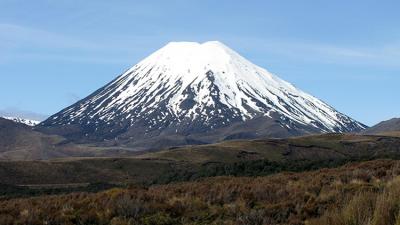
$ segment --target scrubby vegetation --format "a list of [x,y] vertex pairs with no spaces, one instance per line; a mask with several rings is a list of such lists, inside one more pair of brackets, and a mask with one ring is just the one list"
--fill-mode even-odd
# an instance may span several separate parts
[[339,207],[334,207],[326,211],[322,217],[311,221],[308,225],[319,225],[323,224],[328,225],[346,225],[355,224],[378,225],[400,225],[400,177],[397,177],[386,183],[376,191],[374,189],[361,191],[347,201]]
[[74,185],[70,186],[66,185],[60,185],[62,186],[57,185],[51,186],[53,185],[42,187],[44,186],[36,186],[32,187],[26,186],[21,186],[5,184],[0,184],[0,200],[16,198],[28,197],[46,195],[51,195],[64,194],[76,192],[90,192],[94,193],[118,187],[123,187],[123,185],[114,184],[106,183],[91,183],[89,184]]
[[232,141],[211,145],[189,146],[158,152],[147,153],[133,158],[77,158],[40,161],[0,161],[0,183],[15,185],[71,184],[78,183],[97,183],[101,182],[125,184],[135,183],[154,184],[163,184],[176,181],[192,181],[202,177],[219,176],[262,176],[284,171],[300,172],[322,168],[339,166],[349,162],[361,161],[386,158],[391,159],[400,159],[400,138],[394,137],[352,135],[348,134],[327,134],[323,135],[311,136],[287,139],[272,139],[245,141]]
[[291,160],[276,162],[265,159],[261,160],[245,161],[241,161],[233,163],[208,163],[192,167],[187,167],[183,170],[178,167],[172,167],[159,176],[155,179],[143,183],[148,184],[166,184],[174,182],[190,181],[194,181],[201,178],[221,176],[253,177],[262,176],[266,176],[282,172],[298,172],[311,171],[323,168],[332,168],[341,166],[347,163],[361,161],[368,161],[364,158],[346,158],[342,159],[320,160],[303,160],[291,161]]
[[397,224],[400,210],[400,161],[392,160],[378,160],[366,162],[349,164],[339,168],[297,173],[283,173],[262,177],[223,177],[207,178],[196,181],[146,187],[115,188],[107,191],[96,193],[76,193],[63,195],[4,200],[0,202],[0,224],[119,224],[241,224],[245,225],[260,224],[326,224],[330,225],[351,224]]

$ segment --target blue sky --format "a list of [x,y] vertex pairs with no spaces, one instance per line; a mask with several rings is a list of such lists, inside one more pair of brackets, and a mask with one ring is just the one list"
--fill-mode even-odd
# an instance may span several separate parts
[[38,0],[34,1],[0,0],[0,110],[24,110],[49,115],[58,111],[100,87],[149,54],[171,41],[196,41],[219,40],[240,53],[251,61],[323,100],[339,110],[368,125],[372,125],[382,120],[400,116],[400,12],[400,1],[337,0],[333,1],[312,0],[292,1],[287,0],[267,1],[212,0],[128,1],[108,1]]

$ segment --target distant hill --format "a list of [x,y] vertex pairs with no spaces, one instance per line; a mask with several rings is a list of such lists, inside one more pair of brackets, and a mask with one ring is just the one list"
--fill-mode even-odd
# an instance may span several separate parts
[[369,136],[350,134],[325,134],[323,135],[313,135],[293,138],[281,139],[235,140],[237,141],[228,141],[215,144],[172,148],[168,150],[149,153],[137,156],[139,158],[190,162],[193,163],[208,163],[212,162],[227,163],[233,163],[241,161],[246,161],[267,159],[271,161],[284,162],[302,160],[314,161],[327,160],[350,159],[357,159],[375,157],[385,157],[389,155],[393,158],[400,156],[400,138],[396,137],[376,136]]
[[385,121],[382,122],[370,128],[369,128],[362,132],[364,134],[393,134],[400,135],[400,118],[395,118]]
[[30,126],[35,126],[41,122],[37,120],[34,120],[28,119],[17,117],[2,117],[5,119],[11,120],[15,122],[24,124]]
[[0,109],[0,117],[17,118],[21,118],[26,120],[39,121],[44,121],[48,116],[49,115],[40,114],[38,113],[25,110],[23,110],[15,108],[9,108],[7,109]]
[[101,149],[85,146],[76,145],[68,142],[61,136],[44,134],[34,130],[33,128],[25,124],[2,118],[0,118],[0,160],[32,160],[57,158],[74,157],[82,157],[105,156],[129,155],[130,153],[126,151],[121,151],[113,149]]

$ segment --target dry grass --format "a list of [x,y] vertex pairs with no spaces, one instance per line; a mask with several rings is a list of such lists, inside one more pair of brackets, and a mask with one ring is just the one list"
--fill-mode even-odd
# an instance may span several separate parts
[[345,202],[343,206],[339,207],[334,207],[325,212],[323,216],[320,218],[310,221],[309,225],[317,225],[321,224],[332,225],[400,225],[400,177],[396,176],[394,178],[384,183],[380,183],[381,187],[376,190],[378,191],[361,190],[355,195]]
[[348,165],[337,169],[324,169],[319,171],[299,173],[284,173],[266,177],[250,178],[219,177],[209,178],[194,182],[188,182],[142,188],[115,189],[95,194],[79,193],[57,196],[47,196],[24,199],[17,199],[0,202],[0,224],[118,224],[247,224],[325,224],[329,225],[352,224],[369,224],[373,225],[398,223],[400,190],[400,162],[392,160],[379,160]]
[[400,137],[400,131],[388,131],[390,132],[384,132],[378,134],[384,136],[385,136]]

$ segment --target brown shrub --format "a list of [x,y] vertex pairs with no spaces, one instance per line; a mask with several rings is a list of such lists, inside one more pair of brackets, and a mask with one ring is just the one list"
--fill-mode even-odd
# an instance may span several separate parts
[[[294,224],[325,224],[330,225],[353,224],[369,224],[373,225],[390,224],[400,224],[399,215],[400,181],[396,177],[399,171],[398,161],[382,160],[360,163],[350,164],[340,168],[301,173],[285,173],[264,177],[251,178],[247,177],[225,177],[209,178],[198,181],[155,186],[148,188],[114,189],[96,194],[78,193],[65,195],[6,200],[0,201],[0,224],[4,225],[35,224],[105,224],[127,224],[131,225],[142,224]],[[351,182],[356,180],[361,182]]]

